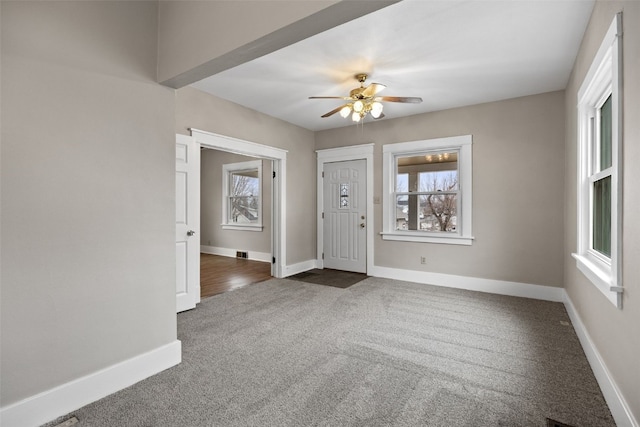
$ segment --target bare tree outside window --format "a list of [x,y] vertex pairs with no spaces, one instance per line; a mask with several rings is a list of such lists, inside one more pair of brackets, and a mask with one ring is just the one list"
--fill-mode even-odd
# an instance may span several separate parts
[[[444,231],[446,232],[455,231],[456,227],[457,211],[457,204],[458,176],[457,171],[447,171],[445,172],[428,172],[420,173],[419,180],[420,186],[419,191],[422,193],[431,193],[420,195],[420,229],[430,231]],[[441,194],[432,194],[436,192]]]
[[235,172],[231,174],[230,187],[231,185],[229,201],[230,220],[235,223],[254,223],[259,221],[258,215],[259,209],[259,179],[257,176],[258,170]]

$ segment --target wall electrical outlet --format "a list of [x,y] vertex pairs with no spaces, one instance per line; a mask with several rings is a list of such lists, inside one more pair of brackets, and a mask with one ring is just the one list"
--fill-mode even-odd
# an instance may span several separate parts
[[422,264],[426,264],[426,258],[425,256],[421,256],[420,259],[420,263]]

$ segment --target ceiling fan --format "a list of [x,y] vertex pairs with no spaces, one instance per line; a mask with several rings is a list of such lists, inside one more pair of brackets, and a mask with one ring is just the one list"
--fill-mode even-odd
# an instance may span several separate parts
[[336,108],[321,116],[323,118],[329,117],[339,112],[343,118],[351,117],[354,122],[360,122],[369,112],[374,119],[384,118],[382,102],[415,103],[421,103],[422,99],[418,97],[377,96],[375,96],[387,86],[379,83],[372,83],[365,87],[364,83],[369,75],[362,73],[354,75],[360,83],[360,87],[351,90],[349,96],[313,96],[308,99],[340,99],[348,102]]

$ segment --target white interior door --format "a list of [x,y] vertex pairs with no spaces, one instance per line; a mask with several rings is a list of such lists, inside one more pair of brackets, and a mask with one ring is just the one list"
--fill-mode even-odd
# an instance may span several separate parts
[[339,270],[366,273],[366,160],[354,160],[350,161],[328,163],[324,163],[323,198],[324,219],[323,228],[323,245],[324,267]]
[[193,309],[200,300],[200,246],[199,242],[200,220],[200,211],[199,207],[200,199],[200,147],[193,137],[177,134],[176,139],[176,286],[177,312]]

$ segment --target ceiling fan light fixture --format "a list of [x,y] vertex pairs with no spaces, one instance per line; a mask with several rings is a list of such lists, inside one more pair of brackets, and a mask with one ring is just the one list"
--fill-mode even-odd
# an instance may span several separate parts
[[372,117],[377,118],[375,119],[379,118],[382,113],[383,109],[383,104],[379,102],[376,101],[371,104],[371,113]]
[[362,73],[354,76],[360,83],[360,87],[354,89],[350,91],[349,96],[312,96],[308,99],[339,99],[348,102],[332,110],[320,117],[324,118],[329,117],[337,113],[345,119],[350,117],[353,122],[358,123],[365,120],[369,113],[375,120],[386,116],[383,113],[383,102],[410,103],[419,103],[423,100],[418,97],[378,96],[376,95],[387,86],[379,83],[372,83],[365,87],[364,84],[367,78],[367,74]]

